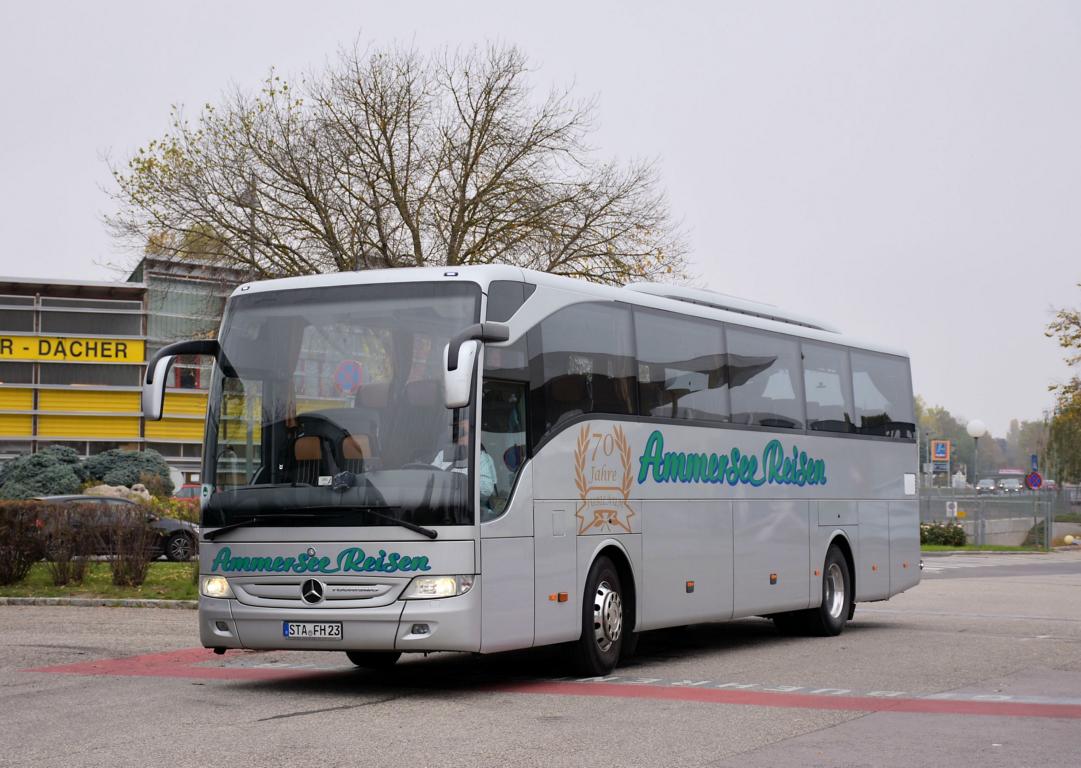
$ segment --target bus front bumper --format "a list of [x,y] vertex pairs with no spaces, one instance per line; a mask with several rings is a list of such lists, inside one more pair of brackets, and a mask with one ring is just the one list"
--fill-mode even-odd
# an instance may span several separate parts
[[[200,636],[203,647],[228,649],[297,650],[359,650],[411,652],[440,651],[476,652],[480,650],[480,587],[478,583],[465,595],[438,599],[398,601],[381,607],[340,609],[326,608],[273,608],[245,605],[234,599],[199,597]],[[306,639],[286,637],[282,627],[286,622],[342,623],[341,639],[310,638]]]

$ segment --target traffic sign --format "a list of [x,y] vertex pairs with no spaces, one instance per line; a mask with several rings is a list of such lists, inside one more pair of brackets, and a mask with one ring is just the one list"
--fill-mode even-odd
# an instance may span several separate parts
[[1025,479],[1026,486],[1031,490],[1038,490],[1042,485],[1042,477],[1038,471],[1033,471],[1027,475]]
[[362,366],[357,360],[344,360],[338,364],[334,372],[334,384],[337,390],[344,395],[354,395],[359,388],[362,382]]
[[1038,471],[1038,454],[1031,454],[1031,470],[1034,472]]

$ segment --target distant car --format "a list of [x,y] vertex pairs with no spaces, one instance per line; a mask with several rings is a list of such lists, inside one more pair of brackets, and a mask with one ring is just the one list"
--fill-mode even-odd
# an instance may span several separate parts
[[[164,555],[168,560],[176,562],[190,560],[197,552],[198,528],[189,522],[163,517],[147,512],[147,520],[151,528],[157,535],[156,546],[154,552],[155,558]],[[110,514],[115,515],[120,512],[139,512],[143,506],[126,498],[85,495],[57,495],[36,497],[36,500],[53,504],[88,505],[100,507],[107,520]]]
[[1009,477],[1011,478],[1000,478],[997,483],[997,488],[1000,493],[1007,494],[1019,494],[1025,489],[1020,478]]
[[990,478],[986,478],[979,480],[976,486],[976,491],[977,495],[992,494],[996,493],[996,484],[994,479]]
[[200,495],[201,485],[196,483],[185,483],[173,493],[175,498],[186,499],[198,499]]

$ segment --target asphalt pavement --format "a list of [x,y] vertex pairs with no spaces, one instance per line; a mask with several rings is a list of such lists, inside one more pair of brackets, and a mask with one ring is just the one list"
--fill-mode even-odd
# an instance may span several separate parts
[[0,606],[0,765],[69,766],[405,765],[412,766],[906,766],[1076,766],[1081,756],[1081,552],[1049,555],[1010,555],[981,566],[942,567],[963,556],[933,559],[939,568],[914,589],[887,602],[859,605],[854,620],[838,638],[782,638],[767,620],[754,619],[646,634],[636,661],[604,679],[567,679],[556,651],[479,656],[448,654],[406,658],[387,674],[354,670],[341,653],[232,652],[220,658],[198,647],[195,611],[88,607]]

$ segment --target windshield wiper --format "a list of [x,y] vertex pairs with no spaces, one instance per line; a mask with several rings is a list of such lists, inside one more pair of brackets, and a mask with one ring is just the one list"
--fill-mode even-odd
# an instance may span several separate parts
[[[438,532],[432,529],[377,511],[376,507],[366,506],[346,506],[344,507],[326,507],[341,513],[350,512],[359,512],[366,513],[379,519],[410,530],[432,539],[438,538]],[[401,509],[398,507],[386,506],[377,508],[380,509]]]
[[317,517],[313,514],[295,513],[266,516],[266,515],[261,516],[257,515],[227,524],[208,532],[204,532],[202,535],[204,539],[212,541],[227,532],[258,523],[287,519],[306,518],[304,519]]

